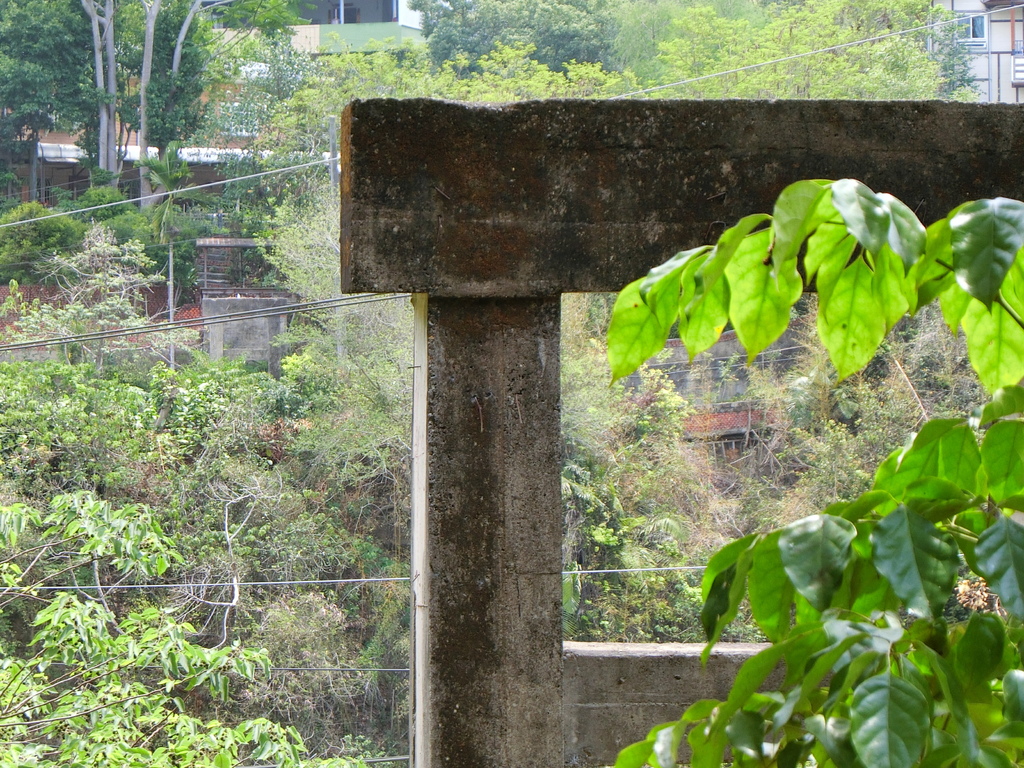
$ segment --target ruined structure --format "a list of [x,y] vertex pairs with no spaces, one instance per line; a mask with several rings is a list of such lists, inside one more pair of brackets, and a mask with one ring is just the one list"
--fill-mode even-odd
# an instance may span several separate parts
[[[781,189],[799,179],[855,177],[908,203],[927,224],[969,198],[1024,195],[1024,178],[1008,159],[1024,147],[1024,113],[1014,106],[900,102],[537,102],[491,107],[414,100],[356,102],[343,119],[342,248],[344,290],[416,293],[416,411],[414,417],[414,759],[416,768],[551,768],[563,762],[559,438],[559,295],[564,292],[617,290],[679,250],[714,240],[728,224],[747,214],[769,210]],[[578,694],[595,702],[636,704],[635,680],[587,674],[607,690]],[[585,744],[570,744],[569,758],[607,759]],[[685,706],[688,684],[680,681],[678,712]],[[609,664],[624,663],[609,651]]]

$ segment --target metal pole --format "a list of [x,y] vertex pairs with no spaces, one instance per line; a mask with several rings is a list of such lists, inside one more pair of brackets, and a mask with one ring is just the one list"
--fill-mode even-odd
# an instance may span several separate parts
[[340,171],[338,165],[339,152],[337,118],[332,114],[328,119],[328,123],[330,150],[330,174],[332,189],[337,190],[340,184]]
[[[168,310],[168,321],[173,323],[174,317],[174,266],[173,262],[174,256],[174,251],[173,242],[169,246],[167,294]],[[175,368],[175,346],[172,340],[169,346],[169,365],[172,370]]]

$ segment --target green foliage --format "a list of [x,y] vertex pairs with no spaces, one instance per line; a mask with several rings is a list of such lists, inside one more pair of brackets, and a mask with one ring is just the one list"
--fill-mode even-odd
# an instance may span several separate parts
[[[26,285],[40,282],[45,276],[44,266],[48,258],[70,251],[81,243],[85,228],[83,224],[66,217],[56,217],[33,222],[0,228],[0,282],[6,283],[13,279]],[[0,217],[0,224],[10,224],[48,216],[53,212],[39,203],[23,203]]]
[[767,226],[750,234],[750,219],[725,232],[716,245],[684,252],[624,290],[616,303],[609,332],[609,354],[614,376],[623,376],[659,350],[675,322],[692,358],[715,342],[728,321],[732,323],[751,358],[775,340],[788,325],[790,312],[805,286],[817,288],[819,333],[841,380],[868,364],[886,334],[907,311],[913,312],[939,295],[948,324],[964,328],[972,363],[983,384],[991,390],[1024,378],[1024,261],[1016,252],[1024,238],[1024,205],[999,198],[965,204],[925,229],[908,207],[888,194],[877,194],[856,180],[835,182],[798,182],[781,193],[772,217],[757,217],[754,226]]
[[[137,240],[119,246],[106,226],[95,225],[88,232],[80,250],[70,254],[50,257],[38,270],[62,286],[59,302],[24,302],[16,291],[0,309],[16,316],[6,333],[13,342],[39,339],[41,333],[57,337],[146,325],[148,319],[141,312],[139,290],[160,281],[160,277],[147,274],[153,264]],[[111,354],[136,347],[136,342],[127,337],[69,343],[63,347],[63,353],[70,362],[86,360],[102,368]],[[150,343],[165,345],[172,339],[180,343],[194,337],[194,332],[177,330],[158,334]]]
[[[148,508],[137,506],[115,508],[88,495],[56,496],[46,513],[19,505],[0,507],[0,529],[8,557],[0,563],[0,604],[6,614],[28,604],[34,633],[25,655],[6,654],[0,669],[0,731],[3,735],[0,760],[2,766],[106,766],[111,764],[155,768],[183,765],[218,768],[248,761],[272,760],[275,765],[298,766],[304,747],[295,730],[258,718],[232,725],[188,715],[182,699],[199,690],[223,702],[228,699],[231,680],[252,680],[259,671],[266,675],[269,665],[265,655],[236,644],[207,649],[187,639],[195,629],[153,606],[117,613],[110,607],[100,574],[109,572],[118,578],[157,577],[181,559]],[[42,591],[64,573],[75,570],[93,573],[86,589]],[[17,548],[26,536],[41,542],[21,554]]]
[[136,431],[138,415],[144,406],[145,393],[136,388],[122,386],[98,378],[90,367],[49,362],[37,364],[0,363],[0,462],[5,486],[26,498],[44,499],[61,492],[110,488],[132,481],[132,462],[145,448]]
[[[135,211],[134,206],[127,202],[123,205],[113,205],[127,199],[116,187],[108,186],[93,186],[73,200],[62,206],[63,210],[75,211],[96,206],[108,206],[94,210],[87,211],[79,215],[84,221],[103,222],[109,223],[112,218],[129,215]],[[122,238],[117,239],[122,242],[132,238]]]
[[470,65],[475,65],[478,59],[492,51],[499,43],[507,46],[528,43],[534,46],[533,59],[553,70],[561,69],[568,62],[601,62],[610,60],[611,20],[606,3],[601,0],[480,0],[476,2],[442,2],[438,0],[413,0],[409,6],[423,13],[423,29],[433,61],[438,65],[464,57]]
[[[1006,765],[1019,761],[1019,741],[1014,739],[1021,617],[1024,611],[1024,528],[1011,517],[1024,490],[1024,458],[1012,446],[1024,424],[1016,414],[991,403],[968,420],[930,421],[906,448],[896,451],[879,469],[872,489],[850,502],[831,505],[824,513],[792,523],[777,533],[749,536],[726,547],[710,563],[702,584],[712,640],[747,595],[757,624],[775,644],[745,664],[727,702],[715,702],[716,709],[668,726],[677,744],[687,730],[696,765],[720,765],[725,745],[732,745],[737,765],[797,764],[813,756],[819,765],[847,765],[854,755],[865,765],[905,766],[944,763],[960,757],[970,763],[982,759]],[[948,626],[943,611],[963,561],[988,583],[1006,613],[973,615],[966,626]],[[777,692],[755,693],[779,660],[787,663],[785,680]],[[645,748],[621,755],[617,766],[638,765],[651,756],[660,737],[651,735]],[[1024,402],[1024,389],[1013,387],[997,391],[994,403]],[[658,755],[652,765],[674,765],[674,750]]]
[[[694,766],[720,766],[729,747],[734,765],[875,765],[907,768],[917,765],[1012,765],[1022,758],[1016,718],[1024,601],[1024,528],[1016,519],[1024,492],[1024,423],[1019,419],[1024,389],[1007,385],[969,419],[927,420],[909,444],[880,463],[869,490],[773,532],[751,534],[726,546],[710,559],[702,582],[703,618],[709,650],[748,599],[753,619],[773,644],[744,664],[726,701],[704,701],[620,754],[616,767],[674,765],[679,744],[686,738]],[[761,268],[779,284],[794,279],[818,290],[818,331],[841,378],[869,362],[887,332],[904,316],[941,297],[944,317],[952,329],[963,323],[972,365],[989,388],[1018,381],[1023,374],[1014,340],[1022,333],[1016,274],[1024,257],[1020,203],[999,199],[966,203],[926,229],[901,202],[852,180],[837,182],[799,182],[783,192],[770,219],[735,246],[736,229],[710,248],[686,252],[620,294],[609,333],[613,370],[620,376],[658,348],[664,323],[678,322],[683,338],[718,282],[727,285],[724,317],[739,327],[751,302],[767,308],[768,323],[785,327],[795,296],[774,308],[747,272]],[[963,564],[998,596],[998,612],[972,616],[966,626],[947,623],[944,611]],[[746,246],[759,252],[741,274],[729,270]],[[777,690],[763,690],[769,675],[782,662],[786,672]],[[755,354],[769,340],[748,333]],[[679,296],[670,312],[660,296]]]
[[[622,60],[638,66],[638,72],[666,83],[691,79],[912,28],[945,18],[944,13],[919,0],[882,1],[807,0],[793,3],[731,4],[740,7],[724,8],[725,3],[631,4],[626,8],[636,8],[638,18],[625,21],[619,49]],[[740,97],[745,98],[975,98],[962,73],[963,47],[924,31],[742,72],[703,80],[673,89],[671,95],[704,98]],[[645,17],[650,17],[650,27],[635,29]]]
[[[84,116],[89,95],[89,38],[87,25],[80,23],[80,10],[75,0],[3,0],[0,4],[0,38],[5,42],[0,57],[0,103],[5,105],[0,121],[0,152],[10,152],[18,141],[34,142],[46,131],[54,128],[59,118],[65,127],[73,128]],[[26,148],[34,152],[34,144]]]

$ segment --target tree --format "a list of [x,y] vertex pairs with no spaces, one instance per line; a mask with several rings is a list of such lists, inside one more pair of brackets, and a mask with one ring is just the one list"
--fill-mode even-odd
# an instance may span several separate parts
[[604,0],[454,0],[414,0],[409,6],[423,13],[423,29],[434,64],[439,66],[460,56],[467,57],[471,64],[494,48],[496,43],[508,45],[529,44],[534,46],[533,59],[556,71],[571,61],[596,63],[609,60],[610,17]]
[[26,152],[29,162],[29,198],[36,201],[38,195],[38,140],[59,122],[72,129],[84,118],[89,95],[87,44],[83,30],[76,23],[72,0],[49,2],[42,0],[3,0],[0,4],[0,38],[4,41],[0,57],[0,156],[11,157]]
[[[807,0],[794,4],[775,3],[764,17],[748,13],[731,16],[719,14],[712,4],[694,4],[678,10],[668,32],[655,32],[640,49],[649,57],[656,45],[659,68],[645,67],[645,71],[658,75],[662,82],[672,82],[741,69],[750,65],[920,27],[947,18],[944,12],[918,0],[851,2],[847,0]],[[704,98],[870,98],[923,99],[939,97],[965,99],[976,98],[954,63],[964,52],[940,29],[938,35],[923,30],[787,62],[694,82],[670,91],[672,96]],[[636,60],[639,53],[633,52],[630,61]]]
[[[102,225],[94,225],[87,234],[80,250],[69,255],[55,254],[43,263],[48,280],[62,288],[57,303],[25,302],[16,290],[0,308],[16,316],[7,333],[12,342],[34,340],[42,334],[54,337],[92,333],[145,325],[148,321],[140,309],[140,290],[161,281],[160,276],[150,274],[152,263],[137,240],[118,246],[111,232]],[[130,350],[138,346],[137,340],[122,336],[109,339],[94,339],[69,344],[63,349],[69,361],[90,361],[101,369],[112,352]],[[153,344],[184,343],[195,338],[194,332],[182,329],[158,334]]]
[[[614,5],[613,12],[615,19],[615,34],[613,42],[614,58],[610,63],[617,68],[631,70],[644,81],[652,84],[672,81],[666,73],[666,64],[659,59],[659,44],[674,40],[674,22],[693,12],[702,13],[703,7],[713,12],[717,17],[729,21],[747,20],[755,29],[762,27],[768,18],[764,5],[751,0],[720,0],[703,4],[682,0],[627,0]],[[707,39],[714,40],[714,30],[709,29]]]
[[[214,41],[196,35],[212,12],[218,12],[234,25],[248,29],[279,30],[295,20],[287,0],[213,0],[138,0],[138,6],[126,0],[80,0],[91,26],[95,82],[98,95],[98,163],[100,170],[117,173],[117,107],[126,100],[122,89],[137,85],[137,120],[129,122],[135,127],[141,154],[146,157],[153,142],[160,149],[174,139],[185,139],[194,128],[201,95],[211,73],[208,63],[223,50],[224,38]],[[117,27],[127,11],[129,30],[135,39],[118,47]],[[137,52],[139,57],[134,67],[126,68],[123,58]],[[143,173],[143,194],[149,194],[148,177]],[[132,24],[131,10],[141,14],[137,24]],[[158,78],[154,80],[154,66],[161,63]]]
[[[744,664],[726,701],[702,701],[620,754],[616,768],[674,765],[679,744],[687,738],[695,767],[719,766],[728,747],[737,766],[796,766],[813,757],[817,765],[892,767],[951,764],[1010,766],[1020,760],[1024,697],[1020,620],[1024,615],[1024,529],[1013,517],[1024,504],[1024,455],[1017,446],[1024,435],[1024,390],[1016,385],[1024,372],[1024,203],[1000,198],[967,202],[926,229],[903,203],[853,180],[796,182],[781,193],[773,213],[746,217],[713,244],[680,253],[619,294],[609,332],[609,354],[616,377],[625,374],[662,346],[675,322],[691,355],[712,344],[728,321],[752,357],[780,335],[802,290],[813,284],[818,296],[817,330],[841,378],[865,366],[897,320],[938,299],[950,330],[964,329],[971,363],[994,398],[970,418],[929,420],[906,447],[891,454],[877,470],[871,490],[773,532],[751,534],[728,544],[710,559],[702,582],[705,658],[746,597],[756,623],[773,644]],[[944,612],[962,567],[971,573],[958,587],[965,603],[990,609],[951,627]],[[759,692],[772,670],[783,660],[787,670],[778,691]]]
[[33,202],[20,205],[0,217],[0,224],[8,225],[17,223],[17,226],[6,226],[0,229],[0,279],[4,284],[13,279],[26,284],[42,282],[46,277],[45,264],[47,259],[81,244],[85,225],[68,217],[45,218],[51,212],[39,202]]
[[[303,746],[296,732],[260,718],[232,726],[191,716],[183,699],[200,691],[226,701],[231,679],[250,680],[270,666],[264,654],[235,645],[207,649],[187,639],[193,628],[152,605],[119,612],[113,609],[108,581],[158,577],[181,558],[148,508],[136,504],[117,509],[85,493],[55,497],[45,513],[20,504],[0,507],[0,529],[6,549],[0,565],[0,608],[6,621],[23,625],[34,634],[22,648],[9,636],[0,670],[0,733],[0,766],[96,766],[118,765],[157,768],[181,765],[216,768],[238,764],[239,759],[272,760],[275,765],[298,766]],[[69,579],[73,583],[64,589],[48,589]]]

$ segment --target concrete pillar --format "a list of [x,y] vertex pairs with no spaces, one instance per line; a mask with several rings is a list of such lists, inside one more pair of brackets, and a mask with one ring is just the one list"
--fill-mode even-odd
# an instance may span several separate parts
[[429,299],[427,347],[428,413],[426,429],[427,510],[422,559],[424,571],[413,574],[417,605],[425,604],[430,631],[417,633],[420,644],[416,671],[417,765],[486,768],[552,768],[562,763],[561,690],[561,522],[559,456],[559,298],[495,300]]
[[1024,198],[1024,178],[1007,159],[1024,149],[1024,114],[1017,105],[974,105],[931,102],[547,101],[495,106],[473,106],[425,100],[351,102],[342,117],[341,252],[344,291],[428,293],[429,313],[420,303],[422,350],[430,378],[421,382],[417,419],[414,533],[424,544],[414,555],[413,587],[416,601],[416,768],[479,767],[552,768],[561,762],[559,698],[559,627],[558,294],[576,291],[615,291],[681,249],[713,241],[727,225],[747,214],[771,210],[778,192],[797,179],[857,177],[877,190],[893,192],[930,221],[967,199],[999,195]]

